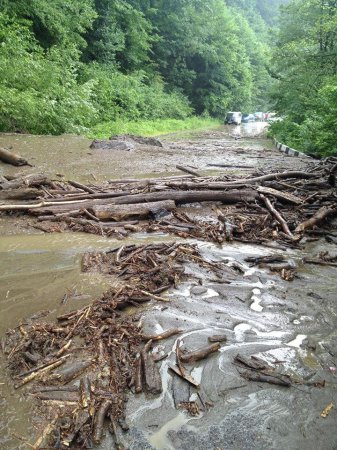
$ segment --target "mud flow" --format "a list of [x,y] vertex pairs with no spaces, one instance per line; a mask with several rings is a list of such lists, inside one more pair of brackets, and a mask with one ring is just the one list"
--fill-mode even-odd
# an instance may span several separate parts
[[[69,228],[51,232],[42,232],[36,216],[12,212],[0,213],[0,329],[2,349],[0,360],[0,446],[3,450],[34,448],[115,448],[171,450],[176,449],[224,449],[228,450],[313,449],[333,450],[337,448],[335,428],[337,396],[336,218],[332,217],[301,234],[299,241],[292,241],[259,197],[235,210],[237,221],[233,225],[245,227],[254,209],[265,221],[249,228],[250,242],[237,229],[231,230],[225,218],[234,217],[233,207],[218,202],[185,204],[179,207],[179,216],[156,216],[151,229],[141,221],[127,229],[128,233],[80,232]],[[295,236],[295,221],[303,222],[317,213],[322,206],[331,208],[334,186],[326,186],[326,169],[305,158],[288,157],[277,151],[266,137],[263,124],[255,123],[234,127],[229,126],[198,133],[182,133],[161,137],[162,147],[136,145],[131,149],[115,150],[90,148],[88,139],[73,136],[45,137],[18,135],[0,135],[0,147],[11,147],[36,167],[16,167],[0,164],[0,174],[8,179],[42,172],[49,178],[60,183],[71,180],[97,188],[119,179],[145,180],[185,176],[176,166],[182,166],[198,173],[197,184],[217,176],[224,182],[284,172],[319,173],[319,177],[295,181],[296,190],[291,195],[309,202],[310,207],[302,218],[303,203],[286,203],[285,209],[268,193],[264,194],[287,219],[291,234]],[[28,376],[62,359],[60,364],[27,381]],[[312,204],[309,197],[324,190],[324,203]],[[286,179],[271,188],[284,193],[291,182]],[[210,218],[207,226],[200,227],[206,216]],[[224,219],[215,208],[221,208]]]

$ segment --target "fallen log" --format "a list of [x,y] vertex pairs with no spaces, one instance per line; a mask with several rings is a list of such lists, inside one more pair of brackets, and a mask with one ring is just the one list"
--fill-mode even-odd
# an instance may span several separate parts
[[233,181],[225,182],[194,182],[188,181],[176,182],[172,182],[164,183],[168,186],[177,188],[194,189],[198,189],[202,188],[214,190],[219,190],[234,187],[245,186],[247,185],[260,183],[265,181],[285,179],[292,178],[304,179],[317,178],[317,174],[295,171],[288,171],[290,172],[275,173],[252,178],[245,178]]
[[23,187],[37,187],[44,184],[49,184],[50,182],[48,178],[45,175],[41,174],[31,174],[33,175],[29,175],[21,177],[15,178],[9,181],[1,183],[0,187],[2,190],[11,189],[17,189]]
[[20,189],[14,190],[10,189],[0,190],[0,200],[30,200],[35,199],[40,196],[41,196],[41,192],[37,189],[33,188],[22,188],[24,189]]
[[106,399],[104,400],[103,400],[98,409],[95,415],[94,423],[93,436],[93,440],[95,444],[99,444],[101,440],[103,435],[103,431],[104,421],[109,409],[112,405],[112,401],[107,399]]
[[250,368],[250,369],[259,370],[265,370],[269,367],[267,365],[258,359],[257,358],[249,357],[251,358],[246,357],[243,355],[237,354],[235,358],[235,361],[240,363]]
[[294,239],[293,235],[289,229],[288,225],[285,220],[278,211],[274,208],[269,199],[262,194],[260,194],[261,199],[263,200],[266,205],[267,208],[280,224],[283,231],[292,239]]
[[186,167],[180,165],[176,165],[176,167],[177,169],[189,174],[194,175],[192,176],[200,177],[201,175],[195,171]]
[[93,364],[93,360],[88,360],[90,361],[79,361],[72,363],[71,363],[62,369],[57,372],[52,374],[51,379],[52,380],[57,380],[57,381],[65,384],[84,372],[85,370]]
[[13,153],[6,149],[2,148],[0,148],[0,160],[8,164],[14,165],[15,166],[19,166],[30,165],[27,160],[20,156],[14,153]]
[[186,372],[182,373],[181,370],[177,366],[169,364],[169,369],[177,375],[189,383],[193,386],[197,388],[200,387],[200,383],[193,379],[193,377]]
[[143,369],[144,378],[144,382],[147,392],[154,394],[160,394],[163,390],[161,377],[159,369],[151,355],[147,351],[152,342],[151,340],[144,348],[141,352],[142,365]]
[[[79,201],[63,202],[59,204],[55,202],[44,202],[37,205],[14,205],[13,209],[20,210],[29,210],[30,214],[41,215],[54,214],[67,212],[77,206],[81,208],[91,209],[96,206],[109,204],[114,205],[143,203],[170,200],[174,201],[178,204],[182,204],[198,202],[208,202],[217,201],[229,204],[233,204],[239,202],[254,202],[258,195],[254,190],[236,190],[223,192],[213,191],[183,191],[169,190],[171,191],[158,192],[143,194],[128,195],[112,199],[101,199],[86,201],[87,200]],[[10,206],[0,206],[0,210],[11,210]]]
[[140,356],[136,358],[135,365],[135,377],[134,381],[135,387],[135,392],[137,393],[141,393],[142,391],[142,362]]
[[320,260],[305,258],[303,260],[304,263],[318,265],[324,266],[328,266],[337,267],[337,263],[336,262]]
[[337,208],[335,207],[330,207],[322,206],[324,207],[320,208],[316,214],[307,220],[298,225],[295,230],[295,233],[300,233],[317,225],[324,220],[330,216],[336,215],[337,213]]
[[191,363],[200,360],[204,359],[212,353],[216,352],[219,350],[221,346],[219,342],[210,345],[194,351],[183,353],[180,354],[180,360],[185,363]]
[[42,367],[41,368],[37,368],[31,373],[22,379],[14,386],[15,388],[16,389],[41,376],[45,374],[46,372],[51,370],[61,365],[65,362],[65,359],[70,355],[66,355],[56,360],[52,361],[46,364]]
[[96,191],[83,184],[79,183],[75,181],[68,180],[68,184],[70,184],[72,186],[80,189],[91,194],[94,194],[95,192]]
[[213,335],[208,337],[208,341],[212,343],[222,342],[226,342],[227,340],[227,336],[225,335]]
[[280,375],[279,376],[260,373],[258,372],[247,372],[249,371],[241,373],[241,376],[246,379],[252,381],[261,382],[265,382],[271,384],[287,387],[291,387],[291,383],[287,377]]
[[80,396],[81,404],[83,408],[87,408],[90,405],[91,401],[91,385],[89,377],[86,376],[80,379]]
[[263,194],[272,195],[277,198],[284,201],[298,205],[302,204],[303,200],[298,197],[295,196],[295,195],[284,192],[282,192],[273,188],[266,187],[262,186],[259,186],[257,190],[259,193]]
[[66,402],[77,403],[79,400],[79,396],[78,392],[71,392],[55,390],[56,391],[42,392],[38,392],[34,394],[34,397],[38,398],[38,399],[46,401],[55,401]]
[[93,213],[98,219],[103,220],[111,219],[113,220],[120,221],[124,220],[128,218],[145,218],[161,210],[171,211],[176,208],[175,202],[172,200],[166,200],[164,201],[155,202],[147,203],[137,203],[131,208],[127,205],[101,205],[93,207],[92,210]]
[[172,328],[174,329],[169,329],[166,331],[159,334],[153,335],[142,335],[142,339],[147,341],[149,340],[156,341],[165,339],[175,335],[180,334],[184,331],[183,330],[176,328]]

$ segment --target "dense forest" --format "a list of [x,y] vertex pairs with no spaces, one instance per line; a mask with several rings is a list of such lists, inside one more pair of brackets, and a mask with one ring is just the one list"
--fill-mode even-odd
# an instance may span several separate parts
[[277,137],[303,149],[330,151],[334,133],[330,126],[336,123],[336,110],[329,106],[337,104],[336,67],[336,1],[320,0],[41,0],[0,0],[0,131],[16,131],[57,134],[67,132],[83,133],[101,123],[111,123],[117,120],[136,121],[171,118],[184,119],[193,115],[222,118],[227,110],[240,110],[244,112],[275,110],[284,116],[284,120],[273,127]]
[[52,0],[0,0],[0,100],[1,104],[0,129],[29,131],[35,133],[79,132],[100,122],[111,121],[121,118],[128,120],[163,118],[186,118],[192,114],[221,117],[229,109],[247,110],[267,108],[266,88],[272,84],[270,69],[270,53],[271,27],[275,26],[279,0],[241,0],[237,1],[211,0]]
[[285,118],[271,128],[278,139],[298,149],[313,153],[332,154],[337,154],[337,0],[292,0],[282,11],[277,44],[274,50],[273,66],[274,76],[277,80],[272,96],[275,102],[275,109]]

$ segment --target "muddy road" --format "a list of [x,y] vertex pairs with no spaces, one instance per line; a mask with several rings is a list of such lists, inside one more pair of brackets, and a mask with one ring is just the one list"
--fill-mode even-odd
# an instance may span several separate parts
[[[199,392],[170,373],[167,366],[174,361],[177,339],[173,336],[159,344],[168,357],[160,363],[164,390],[159,396],[129,395],[126,418],[131,429],[123,436],[125,448],[169,450],[176,449],[219,449],[226,450],[313,449],[336,450],[337,360],[337,288],[336,267],[307,265],[302,263],[304,257],[316,255],[323,250],[336,254],[336,244],[318,238],[299,249],[277,249],[236,243],[219,245],[194,240],[206,260],[225,263],[227,273],[223,280],[193,264],[186,264],[185,271],[189,276],[188,281],[169,291],[170,304],[153,303],[144,307],[140,315],[145,334],[159,333],[170,328],[180,328],[184,332],[179,337],[184,346],[193,349],[205,346],[212,335],[226,335],[227,341],[222,344],[219,352],[202,361],[193,364],[192,376],[201,386]],[[178,174],[176,164],[193,167],[204,175],[221,173],[253,175],[258,171],[287,170],[307,170],[307,159],[286,156],[276,150],[264,134],[262,124],[255,123],[234,127],[223,127],[199,133],[183,133],[162,137],[163,148],[115,152],[90,149],[88,140],[81,137],[46,137],[7,135],[0,136],[0,146],[10,146],[33,164],[35,168],[16,168],[0,165],[0,174],[7,175],[42,171],[54,178],[65,178],[82,182],[105,181],[116,178],[139,178]],[[119,247],[122,242],[115,239],[78,233],[44,234],[31,227],[28,221],[7,217],[0,217],[0,279],[0,335],[41,310],[50,311],[49,318],[89,304],[114,282],[106,276],[81,272],[81,259],[84,252]],[[34,442],[30,409],[33,401],[23,390],[15,390],[8,376],[5,358],[0,356],[0,447],[7,450],[27,447],[16,435]],[[248,380],[240,376],[241,368],[233,361],[238,353],[244,356],[255,356],[290,376],[293,381],[291,388]],[[292,282],[285,281],[267,269],[251,267],[245,260],[248,256],[255,257],[282,253],[299,271]],[[139,234],[127,238],[123,243],[174,242],[176,238],[161,233]],[[195,417],[176,407],[181,402],[198,402],[200,411]],[[115,448],[108,434],[99,449]],[[325,418],[320,415],[331,402],[333,407]]]

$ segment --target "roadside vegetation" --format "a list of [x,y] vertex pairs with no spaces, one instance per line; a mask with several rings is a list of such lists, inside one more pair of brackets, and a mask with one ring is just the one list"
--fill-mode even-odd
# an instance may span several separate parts
[[16,131],[40,134],[81,133],[107,135],[122,127],[135,131],[138,122],[140,132],[148,133],[165,132],[196,125],[195,116],[222,118],[227,110],[265,110],[269,107],[267,92],[274,82],[270,72],[270,42],[276,25],[278,7],[282,0],[104,0],[0,0],[0,131]]
[[327,155],[337,155],[337,2],[330,0],[292,0],[282,11],[277,45],[275,49],[273,62],[275,75],[277,79],[273,93],[276,109],[280,115],[284,116],[283,120],[272,125],[271,132],[280,141],[292,147],[306,152]]
[[88,137],[93,138],[108,139],[111,135],[130,134],[144,136],[156,136],[184,130],[200,130],[214,128],[218,127],[222,122],[216,119],[211,118],[191,117],[184,120],[178,119],[161,119],[151,120],[133,121],[117,120],[113,122],[106,122],[98,124],[91,129],[88,134]]

